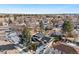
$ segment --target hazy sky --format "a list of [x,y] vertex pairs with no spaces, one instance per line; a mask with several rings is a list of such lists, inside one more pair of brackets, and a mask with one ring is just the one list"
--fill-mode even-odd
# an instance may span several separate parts
[[49,14],[62,13],[75,13],[79,14],[79,4],[3,4],[1,5],[0,3],[0,13],[23,13],[27,14],[25,13],[30,14]]

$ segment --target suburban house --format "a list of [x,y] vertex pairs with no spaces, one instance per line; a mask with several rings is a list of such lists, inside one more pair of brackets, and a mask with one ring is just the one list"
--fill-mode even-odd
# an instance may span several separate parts
[[42,33],[38,33],[34,35],[33,34],[32,41],[35,42],[39,42],[40,43],[39,46],[42,45],[49,43],[51,39],[50,37],[46,36]]

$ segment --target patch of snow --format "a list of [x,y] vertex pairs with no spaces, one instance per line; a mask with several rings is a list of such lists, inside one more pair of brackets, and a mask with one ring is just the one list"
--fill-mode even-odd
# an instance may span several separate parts
[[14,33],[6,34],[6,38],[10,39],[15,42],[14,43],[14,44],[18,44],[20,42],[20,38],[18,37],[16,32],[12,32]]

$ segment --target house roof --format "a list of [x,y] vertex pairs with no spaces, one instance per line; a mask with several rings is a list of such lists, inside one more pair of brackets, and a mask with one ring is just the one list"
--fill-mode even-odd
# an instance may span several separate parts
[[35,41],[43,41],[50,42],[48,41],[52,38],[46,36],[42,33],[38,33],[32,37],[32,40]]
[[60,32],[54,32],[50,34],[50,36],[57,35],[62,35],[62,33]]
[[41,40],[49,42],[49,40],[52,38],[48,37],[43,37]]
[[41,40],[42,37],[43,39],[44,35],[43,33],[36,33],[36,34],[32,36],[32,41],[37,41]]
[[70,45],[66,45],[59,43],[55,44],[57,45],[53,45],[54,48],[60,50],[58,51],[65,52],[67,54],[78,54],[79,52],[79,48],[68,46]]
[[42,33],[37,33],[34,35],[41,38],[44,37],[44,34]]

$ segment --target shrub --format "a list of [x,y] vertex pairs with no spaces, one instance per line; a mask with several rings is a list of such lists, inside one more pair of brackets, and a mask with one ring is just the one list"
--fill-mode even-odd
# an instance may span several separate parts
[[60,41],[60,36],[55,36],[54,38],[54,42]]
[[32,43],[29,47],[30,50],[36,51],[37,47],[37,44],[36,43]]

